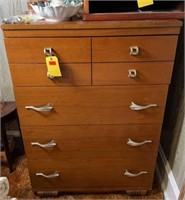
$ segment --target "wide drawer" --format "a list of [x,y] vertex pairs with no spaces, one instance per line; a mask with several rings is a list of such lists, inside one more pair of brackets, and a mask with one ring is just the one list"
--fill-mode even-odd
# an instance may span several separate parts
[[[174,60],[177,42],[178,37],[179,36],[176,35],[172,36],[148,36],[126,37],[108,37],[92,38],[92,61],[95,62],[111,62],[144,61],[172,61]],[[139,51],[137,55],[131,55],[131,50],[129,49],[133,47],[138,47]]]
[[113,85],[132,84],[168,84],[170,83],[173,66],[173,62],[134,62],[132,63],[93,63],[92,66],[92,81],[93,85]]
[[158,125],[111,125],[77,126],[47,126],[43,127],[35,126],[22,126],[22,133],[27,156],[28,159],[43,159],[54,158],[58,160],[70,158],[98,158],[105,157],[109,158],[124,157],[156,157],[158,148],[160,134],[160,130],[161,126],[157,124]]
[[92,65],[83,63],[77,64],[73,64],[69,63],[71,64],[61,64],[60,66],[62,74],[62,77],[56,77],[53,79],[49,79],[47,76],[47,69],[46,64],[16,64],[11,64],[10,66],[13,83],[15,87],[18,86],[56,86],[77,85],[91,85],[91,66]]
[[90,62],[91,60],[91,55],[90,38],[85,38],[81,37],[79,38],[15,38],[11,38],[5,39],[5,42],[9,63],[45,63],[44,47],[45,48],[52,48],[53,52],[53,54],[56,54],[60,62],[64,63],[68,62]]
[[[101,86],[93,87],[84,86],[84,87],[32,87],[15,87],[14,89],[16,96],[16,101],[20,119],[22,125],[72,125],[95,124],[138,124],[157,123],[161,123],[163,117],[166,99],[167,90],[168,86],[141,86],[105,87]],[[34,109],[42,109],[49,102],[53,108],[49,111],[41,112],[33,110],[30,106],[34,106]],[[142,110],[132,110],[130,107],[134,101],[139,107],[143,106],[149,106],[149,108]],[[48,106],[45,107],[44,110],[48,110]]]
[[[146,159],[136,158],[110,158],[88,159],[68,159],[57,161],[53,159],[47,160],[28,160],[28,165],[31,181],[32,187],[38,189],[55,188],[61,190],[66,188],[95,187],[110,187],[108,186],[117,187],[121,186],[124,190],[124,187],[138,187],[136,188],[148,187],[148,188],[152,186],[153,175],[155,166],[155,158],[151,157]],[[52,178],[44,178],[46,177],[36,175],[36,173],[42,173],[46,175],[53,174],[51,173],[58,172],[59,176]],[[136,174],[144,171],[145,173],[135,177],[129,177],[123,174],[128,170],[131,173]]]

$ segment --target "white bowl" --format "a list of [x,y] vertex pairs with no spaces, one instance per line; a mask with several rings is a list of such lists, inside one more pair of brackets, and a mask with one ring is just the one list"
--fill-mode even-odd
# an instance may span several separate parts
[[68,20],[68,19],[76,14],[82,6],[83,5],[77,6],[71,6],[65,7],[61,6],[57,7],[46,6],[44,7],[36,5],[34,5],[30,4],[31,8],[32,7],[36,14],[37,14],[43,17],[47,20],[52,21],[64,21]]

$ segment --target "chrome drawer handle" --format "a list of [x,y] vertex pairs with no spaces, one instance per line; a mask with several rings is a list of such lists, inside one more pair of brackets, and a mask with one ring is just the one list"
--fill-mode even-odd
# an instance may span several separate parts
[[59,176],[59,174],[56,170],[54,173],[47,175],[43,173],[36,173],[36,176],[41,176],[49,179],[50,178],[54,178]]
[[50,47],[48,48],[44,48],[44,55],[47,56],[52,56],[52,48]]
[[52,110],[53,108],[49,102],[47,105],[41,107],[29,106],[25,106],[25,109],[32,109],[39,112],[43,112],[48,111],[48,112]]
[[130,55],[135,56],[139,54],[139,47],[137,46],[131,46],[130,49]]
[[56,146],[56,143],[53,139],[52,141],[48,142],[50,143],[42,144],[38,142],[31,142],[31,145],[34,146],[38,146],[44,148],[50,148]]
[[131,78],[135,78],[137,75],[137,71],[134,69],[129,69],[128,72],[128,77]]
[[135,142],[133,141],[129,138],[127,142],[128,145],[133,146],[139,146],[143,145],[147,143],[152,143],[152,140],[146,140],[142,142]]
[[48,73],[50,72],[47,72],[47,77],[50,79],[54,79],[55,77],[56,76],[52,76]]
[[157,107],[157,104],[151,104],[144,106],[138,105],[133,102],[131,102],[130,109],[133,110],[142,110],[147,109],[151,107]]
[[140,171],[140,172],[135,174],[131,173],[127,170],[126,170],[124,174],[126,176],[131,177],[135,177],[139,176],[143,174],[147,174],[149,172],[145,171]]

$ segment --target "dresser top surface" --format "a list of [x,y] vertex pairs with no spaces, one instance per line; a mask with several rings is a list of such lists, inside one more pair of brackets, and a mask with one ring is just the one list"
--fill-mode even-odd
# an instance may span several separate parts
[[170,20],[140,20],[110,21],[80,21],[82,20],[76,21],[52,22],[42,21],[36,23],[22,24],[4,24],[1,26],[4,31],[19,30],[51,30],[56,29],[54,30],[72,29],[76,30],[81,29],[79,30],[86,29],[110,29],[114,28],[114,29],[135,28],[143,28],[168,27],[181,27],[183,23],[181,20],[173,20],[168,19]]

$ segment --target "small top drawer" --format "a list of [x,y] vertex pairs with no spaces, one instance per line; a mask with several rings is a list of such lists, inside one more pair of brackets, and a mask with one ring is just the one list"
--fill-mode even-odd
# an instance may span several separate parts
[[54,54],[58,57],[59,61],[63,63],[76,62],[89,62],[91,61],[90,42],[90,38],[15,38],[7,38],[9,39],[5,39],[7,54],[9,61],[9,63],[45,63],[44,47],[45,48],[52,48]]
[[148,36],[126,37],[109,37],[93,38],[92,41],[92,61],[95,62],[117,62],[140,61],[173,61],[175,56],[176,47],[177,41],[178,36],[174,35],[175,36]]
[[90,63],[64,63],[60,64],[60,68],[62,73],[62,77],[48,78],[47,75],[47,68],[46,64],[10,64],[11,74],[13,82],[14,87],[21,86],[58,86],[79,85],[91,85],[91,67]]
[[92,66],[92,81],[93,85],[125,85],[130,84],[134,85],[145,84],[168,84],[170,83],[173,66],[173,62],[131,62],[127,63],[123,62],[125,63],[93,63]]

